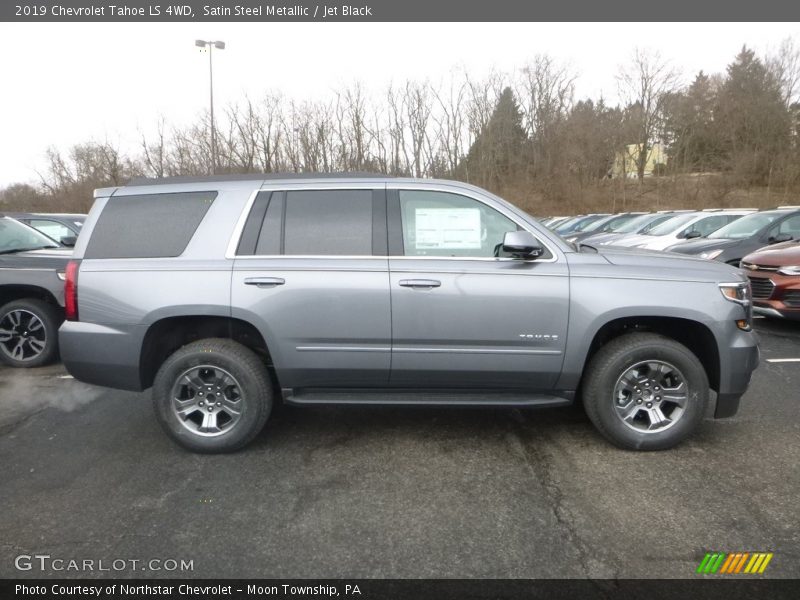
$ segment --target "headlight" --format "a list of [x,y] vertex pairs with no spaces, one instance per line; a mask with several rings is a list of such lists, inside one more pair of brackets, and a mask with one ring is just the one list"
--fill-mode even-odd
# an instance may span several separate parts
[[719,284],[719,288],[722,294],[727,300],[746,306],[750,304],[751,298],[751,293],[750,284],[747,282],[737,282],[733,283],[723,283]]
[[717,249],[715,250],[714,250],[702,253],[699,256],[706,259],[712,260],[718,257],[724,251],[721,249]]
[[800,276],[800,266],[783,266],[778,271],[779,274],[791,276]]

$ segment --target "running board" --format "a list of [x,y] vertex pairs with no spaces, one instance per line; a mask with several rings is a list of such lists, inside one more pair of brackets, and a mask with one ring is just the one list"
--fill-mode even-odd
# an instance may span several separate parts
[[558,395],[542,394],[520,391],[478,391],[470,390],[424,391],[381,389],[359,389],[339,390],[306,388],[302,389],[290,389],[286,388],[282,390],[283,402],[294,405],[321,405],[325,404],[350,405],[448,406],[463,407],[554,407],[567,406],[573,404],[574,392],[560,391]]

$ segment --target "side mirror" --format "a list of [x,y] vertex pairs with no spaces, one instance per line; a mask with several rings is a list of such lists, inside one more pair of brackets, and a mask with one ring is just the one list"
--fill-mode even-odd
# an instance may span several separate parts
[[63,246],[70,247],[74,247],[77,240],[77,236],[67,236],[62,238],[61,237],[60,242]]
[[539,241],[529,231],[511,231],[505,233],[502,248],[503,251],[511,255],[515,258],[528,259],[528,260],[537,258],[543,254],[544,250]]
[[693,230],[688,232],[684,235],[685,239],[693,239],[701,237],[701,233],[697,230]]
[[787,233],[782,233],[775,236],[770,236],[768,240],[769,244],[774,244],[789,241],[793,239],[791,235]]

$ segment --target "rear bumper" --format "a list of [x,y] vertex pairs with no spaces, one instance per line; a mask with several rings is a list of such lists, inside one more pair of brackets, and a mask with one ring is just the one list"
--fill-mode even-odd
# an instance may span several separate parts
[[59,344],[62,361],[68,371],[75,379],[91,384],[120,389],[135,391],[142,391],[139,365],[141,344],[141,337],[136,329],[132,331],[123,331],[105,326],[89,323],[65,321],[59,331]]

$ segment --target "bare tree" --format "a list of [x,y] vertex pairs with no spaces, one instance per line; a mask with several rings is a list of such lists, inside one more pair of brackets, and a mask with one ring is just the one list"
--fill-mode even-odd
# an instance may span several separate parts
[[767,66],[781,87],[784,103],[788,107],[800,100],[800,54],[800,49],[792,37],[783,39],[775,54],[767,58]]
[[678,74],[657,52],[636,48],[629,62],[621,67],[617,79],[621,98],[629,109],[636,137],[635,144],[635,151],[632,155],[639,181],[643,180],[645,170],[654,143],[660,132],[663,122],[665,99],[678,88]]

